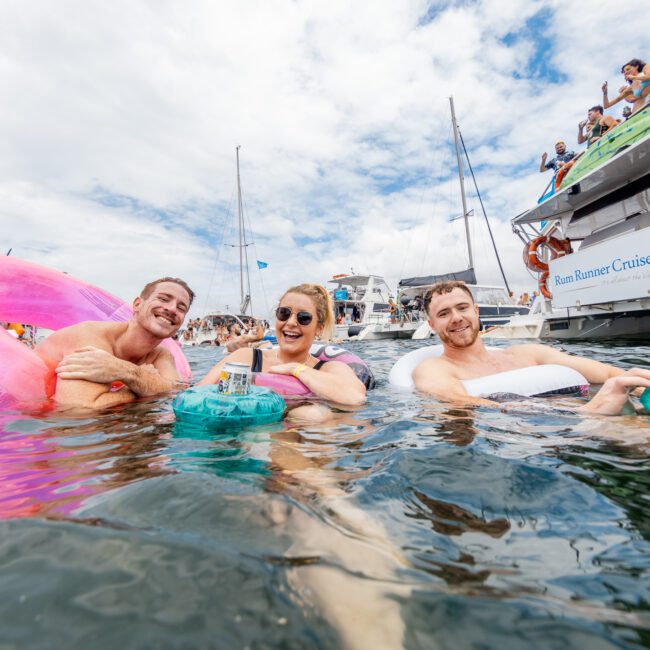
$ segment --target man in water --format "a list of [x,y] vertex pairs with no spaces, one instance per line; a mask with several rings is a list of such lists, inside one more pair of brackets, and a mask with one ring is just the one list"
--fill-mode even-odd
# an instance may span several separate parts
[[579,412],[592,414],[617,415],[628,401],[628,390],[640,387],[650,387],[650,371],[639,369],[625,371],[600,362],[564,353],[549,346],[537,344],[516,345],[504,350],[488,350],[479,335],[480,326],[477,306],[468,287],[461,281],[438,282],[430,288],[425,296],[425,309],[429,317],[429,324],[441,340],[444,350],[440,357],[425,360],[413,371],[413,378],[416,388],[441,400],[471,405],[496,406],[496,402],[469,395],[462,384],[463,380],[473,379],[511,370],[545,364],[563,365],[578,371],[591,383],[604,384],[600,390],[589,403],[575,410]]
[[543,173],[552,168],[556,172],[565,164],[571,161],[577,155],[572,151],[567,151],[564,141],[560,140],[555,145],[556,156],[547,162],[548,153],[544,152],[541,157],[539,171]]
[[[57,382],[54,398],[59,404],[95,408],[104,408],[131,401],[141,396],[149,396],[172,390],[180,379],[171,353],[159,345],[163,340],[174,335],[181,326],[195,294],[182,279],[166,277],[148,283],[133,303],[133,316],[129,322],[84,322],[56,331],[37,347],[36,351],[57,373]],[[124,385],[116,391],[116,381]]]

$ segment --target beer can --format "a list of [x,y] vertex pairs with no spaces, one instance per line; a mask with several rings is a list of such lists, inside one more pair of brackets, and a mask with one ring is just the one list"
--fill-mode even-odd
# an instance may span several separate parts
[[247,364],[233,363],[226,363],[220,374],[218,383],[219,391],[225,395],[247,395],[250,391],[250,387],[251,369]]

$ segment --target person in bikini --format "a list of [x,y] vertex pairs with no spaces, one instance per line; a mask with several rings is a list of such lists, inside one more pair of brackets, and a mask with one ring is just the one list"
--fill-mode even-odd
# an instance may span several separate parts
[[[54,332],[34,350],[56,372],[57,378],[54,400],[62,405],[95,408],[105,408],[132,401],[141,396],[148,396],[170,391],[178,385],[179,375],[171,353],[159,345],[163,340],[174,335],[181,327],[195,294],[182,279],[165,277],[147,284],[133,303],[133,317],[127,322],[83,322]],[[116,391],[115,381],[124,386]]]
[[633,103],[632,111],[633,113],[644,107],[650,99],[650,65],[639,59],[632,59],[621,68],[627,84],[620,88],[618,96],[610,101],[608,98],[608,81],[604,82],[602,86],[604,108],[608,108],[623,100]]
[[463,385],[463,380],[473,379],[511,370],[546,364],[555,364],[572,368],[581,373],[589,382],[604,385],[589,403],[577,408],[577,412],[588,414],[617,415],[628,401],[630,389],[650,387],[650,370],[633,369],[626,372],[613,366],[574,355],[564,353],[549,346],[538,344],[515,345],[503,350],[488,350],[479,335],[480,325],[477,306],[468,287],[462,281],[439,282],[430,288],[425,296],[425,307],[431,327],[441,340],[444,352],[440,357],[427,359],[418,365],[412,375],[417,389],[444,401],[479,406],[497,406],[496,402],[469,395]]
[[[333,360],[325,362],[310,355],[310,349],[316,337],[327,340],[333,331],[334,319],[329,297],[324,287],[312,284],[300,284],[287,290],[282,297],[276,310],[276,332],[278,348],[264,350],[247,347],[238,349],[214,366],[198,384],[216,384],[222,369],[229,362],[248,364],[253,372],[266,372],[291,375],[297,378],[316,396],[343,405],[360,405],[365,402],[366,388],[351,368],[344,363]],[[299,406],[291,411],[292,419],[320,420],[327,415],[322,407]]]

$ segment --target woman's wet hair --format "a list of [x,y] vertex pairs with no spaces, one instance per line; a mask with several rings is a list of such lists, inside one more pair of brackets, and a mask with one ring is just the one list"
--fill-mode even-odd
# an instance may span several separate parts
[[621,71],[623,74],[625,67],[629,66],[637,68],[639,73],[642,71],[646,64],[646,62],[636,58],[629,61],[622,66]]
[[315,306],[318,325],[322,327],[321,339],[328,340],[331,336],[334,330],[335,325],[333,307],[327,290],[321,285],[305,283],[291,287],[280,297],[280,303],[289,293],[295,293],[307,296],[312,300]]

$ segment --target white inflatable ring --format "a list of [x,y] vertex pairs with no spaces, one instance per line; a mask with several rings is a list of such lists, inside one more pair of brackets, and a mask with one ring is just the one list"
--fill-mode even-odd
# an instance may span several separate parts
[[[560,365],[545,364],[495,374],[462,382],[469,395],[482,397],[498,394],[510,394],[528,397],[562,395],[584,395],[588,393],[589,382],[576,370]],[[444,350],[442,344],[417,349],[405,355],[395,363],[389,374],[389,382],[393,387],[414,390],[412,374],[416,367],[426,359],[440,356]]]

